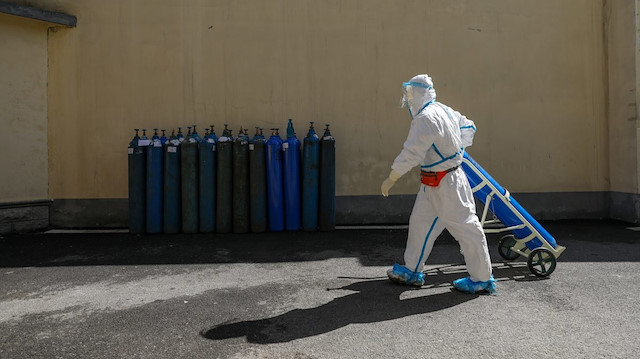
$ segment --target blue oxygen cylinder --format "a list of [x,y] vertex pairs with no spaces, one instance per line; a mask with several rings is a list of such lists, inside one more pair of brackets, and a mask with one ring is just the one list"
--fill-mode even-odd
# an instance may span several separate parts
[[197,233],[199,229],[198,173],[198,145],[200,140],[194,125],[193,134],[188,126],[189,131],[181,146],[181,189],[182,229],[183,233]]
[[303,144],[302,167],[302,229],[305,231],[316,231],[318,227],[318,213],[319,181],[319,138],[313,126],[314,122],[310,122],[310,127],[306,137],[305,136]]
[[216,221],[216,231],[219,233],[228,233],[232,231],[233,227],[232,195],[233,189],[233,138],[231,132],[225,123],[223,132],[217,143],[217,180]]
[[209,140],[214,142],[214,146],[212,150],[213,152],[217,152],[216,151],[215,143],[216,145],[218,141],[218,138],[214,130],[214,125],[210,125]]
[[267,229],[267,207],[266,174],[266,141],[262,133],[262,129],[256,126],[256,133],[249,143],[249,164],[250,182],[249,186],[250,190],[250,226],[252,232],[265,232]]
[[180,232],[181,226],[181,187],[180,158],[180,143],[173,130],[172,134],[164,146],[164,190],[163,213],[163,225],[164,233],[174,234]]
[[233,145],[233,233],[247,233],[250,229],[249,194],[249,137],[241,128],[238,135]]
[[320,177],[319,200],[319,229],[322,231],[331,231],[335,230],[335,138],[330,134],[329,125],[328,123],[320,143]]
[[167,131],[163,129],[161,130],[162,134],[160,138],[162,146],[164,146],[168,140],[165,134],[165,131]]
[[280,137],[277,128],[273,128],[271,137],[266,143],[266,159],[268,218],[270,231],[284,231],[284,205],[283,182],[283,168],[282,149],[283,141]]
[[[205,233],[210,233],[215,231],[215,203],[216,193],[215,174],[216,170],[215,135],[211,136],[207,128],[204,139],[199,144],[199,225],[200,232]],[[213,125],[211,127],[213,132]]]
[[129,222],[129,229],[130,233],[141,234],[145,232],[146,228],[146,212],[145,208],[146,204],[146,152],[150,141],[143,135],[142,139],[139,136],[139,129],[135,129],[135,135],[129,144],[128,149],[128,182]]
[[180,144],[184,141],[184,137],[182,131],[182,127],[178,127],[178,131],[177,136],[176,136]]
[[147,168],[146,175],[146,232],[154,234],[162,232],[163,228],[162,220],[163,216],[163,150],[161,141],[158,135],[158,129],[154,127],[154,134],[147,152],[147,159],[146,164]]
[[287,127],[287,138],[283,144],[284,191],[285,213],[285,227],[287,231],[298,231],[300,227],[301,212],[300,193],[300,142],[295,135],[295,131],[292,124],[292,120],[290,118]]

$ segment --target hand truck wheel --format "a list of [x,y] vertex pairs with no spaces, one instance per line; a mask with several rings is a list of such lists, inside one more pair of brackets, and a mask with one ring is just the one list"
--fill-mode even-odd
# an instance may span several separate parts
[[504,235],[500,240],[498,244],[498,251],[501,257],[507,260],[514,260],[520,256],[517,252],[510,250],[516,244],[516,240],[514,235]]
[[529,254],[527,264],[530,271],[535,275],[539,277],[544,277],[548,276],[555,270],[556,266],[556,258],[554,254],[549,250],[541,247],[535,249]]

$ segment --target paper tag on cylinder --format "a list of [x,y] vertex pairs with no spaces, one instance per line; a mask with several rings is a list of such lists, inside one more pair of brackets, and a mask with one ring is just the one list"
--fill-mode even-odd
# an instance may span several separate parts
[[253,151],[254,149],[254,144],[249,144],[249,150]]
[[133,154],[134,153],[134,149],[132,148],[128,148],[128,154]]
[[167,152],[172,153],[176,153],[177,151],[177,147],[175,147],[169,146],[171,147],[167,147]]

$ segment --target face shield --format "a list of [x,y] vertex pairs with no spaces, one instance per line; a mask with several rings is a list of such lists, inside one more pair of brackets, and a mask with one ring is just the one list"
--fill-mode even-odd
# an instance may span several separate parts
[[426,104],[434,99],[430,93],[433,89],[433,87],[420,82],[411,81],[403,83],[403,96],[401,102],[401,107],[407,107],[412,117],[424,108]]
[[404,85],[407,83],[403,83],[403,95],[400,102],[400,107],[408,107],[409,101],[413,99],[412,85]]

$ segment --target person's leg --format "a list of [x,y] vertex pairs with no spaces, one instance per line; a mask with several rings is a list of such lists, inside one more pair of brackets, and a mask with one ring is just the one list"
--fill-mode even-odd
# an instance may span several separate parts
[[426,261],[429,256],[435,241],[444,228],[443,221],[437,215],[429,199],[432,188],[423,185],[417,197],[409,222],[409,228],[406,247],[404,255],[405,267],[414,272],[422,272]]
[[487,281],[491,276],[492,271],[490,258],[485,237],[479,222],[476,218],[469,218],[463,222],[446,222],[446,226],[449,231],[459,243],[465,260],[466,266],[472,280],[477,281]]
[[485,235],[475,211],[475,202],[467,178],[462,170],[458,169],[447,176],[441,185],[437,203],[440,207],[440,214],[446,227],[452,235],[459,243],[464,255],[466,266],[470,276],[469,280],[475,283],[492,281],[492,268]]
[[420,191],[417,196],[410,219],[409,226],[409,231],[404,256],[405,264],[401,266],[395,263],[393,268],[388,271],[388,275],[391,280],[404,283],[420,285],[424,283],[424,276],[422,273],[424,264],[430,253],[435,240],[444,228],[443,224],[434,214],[433,208],[429,202],[429,188],[422,185]]

